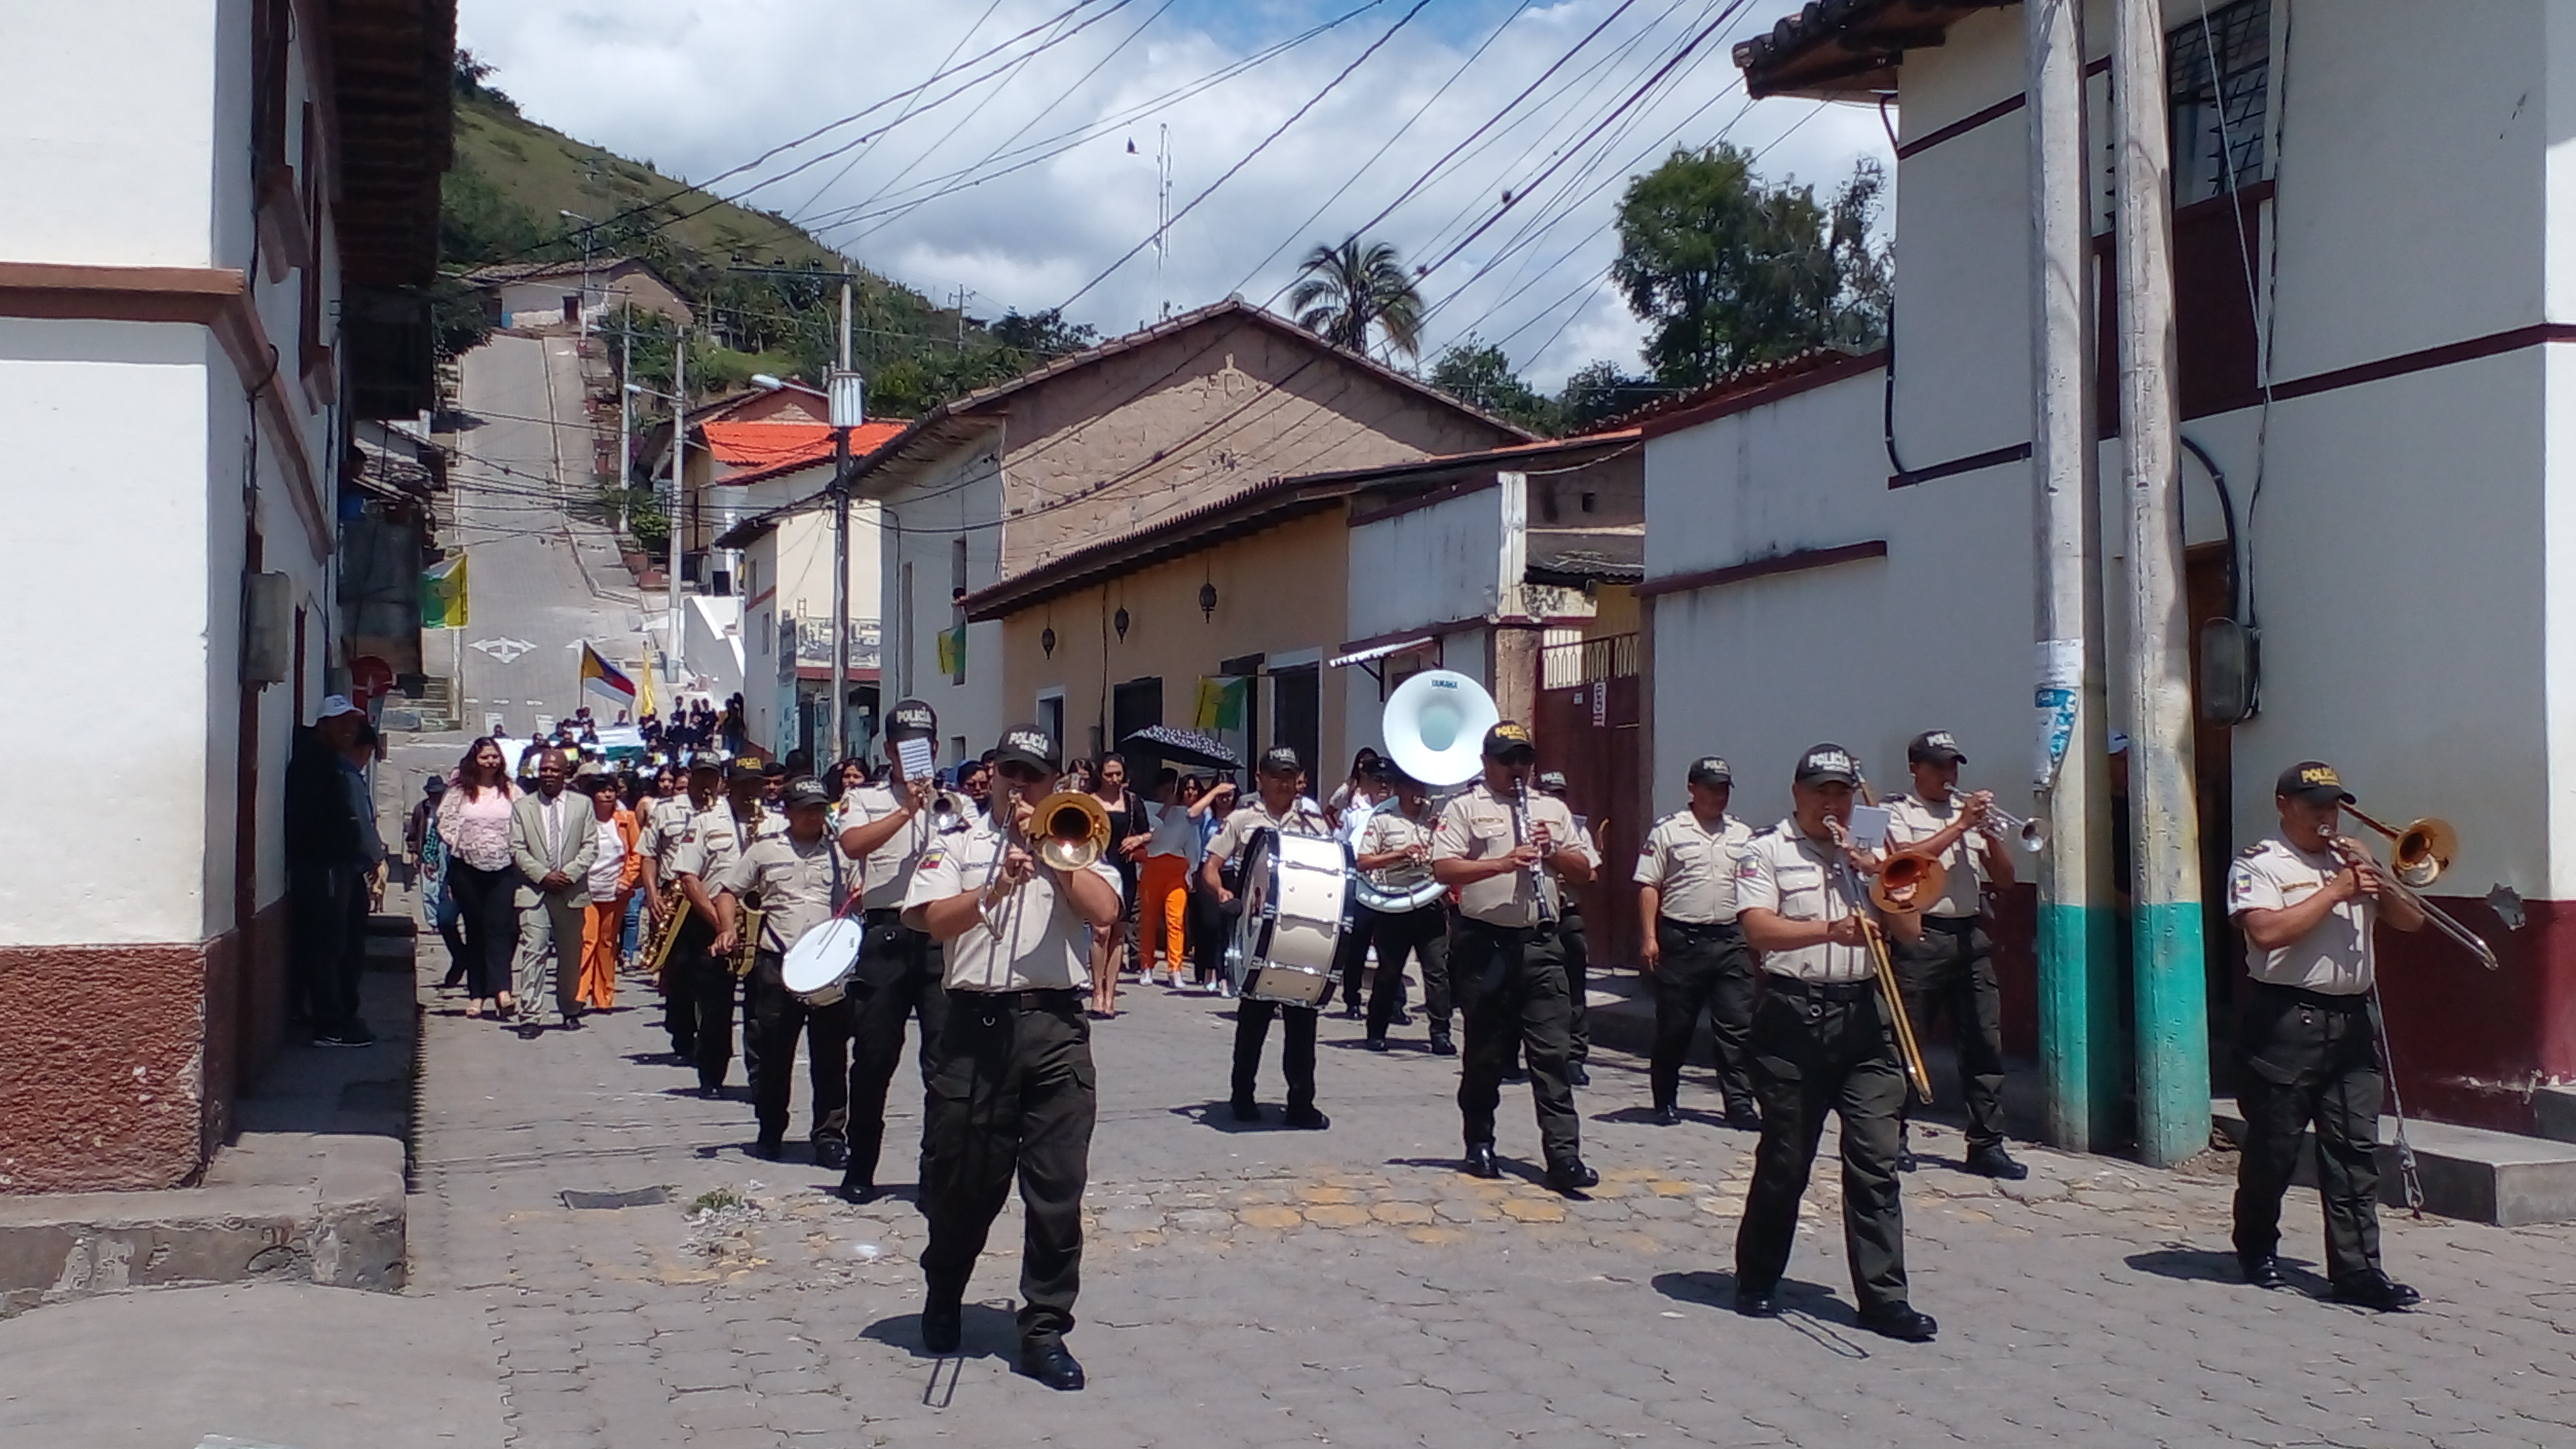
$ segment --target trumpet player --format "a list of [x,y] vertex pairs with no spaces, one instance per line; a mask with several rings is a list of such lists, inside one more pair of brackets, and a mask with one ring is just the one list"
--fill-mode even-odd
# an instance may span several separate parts
[[[1990,791],[1963,795],[1956,786],[1965,757],[1950,732],[1937,730],[1918,735],[1908,744],[1907,757],[1913,792],[1888,798],[1891,847],[1935,856],[1945,869],[1946,893],[1923,908],[1921,936],[1893,950],[1908,1014],[1919,1031],[1945,1010],[1952,1021],[1966,1120],[1964,1169],[1968,1172],[2002,1180],[2024,1180],[2029,1170],[2010,1156],[2005,1146],[2000,992],[1985,918],[1982,885],[2008,890],[2016,881],[2011,852],[1996,843],[1996,809]],[[1900,1170],[1916,1167],[1909,1136],[1900,1134]]]
[[[1247,998],[1238,999],[1229,1110],[1236,1121],[1258,1121],[1257,1078],[1272,1016],[1283,1017],[1283,1069],[1287,1084],[1285,1123],[1293,1128],[1324,1130],[1330,1119],[1316,1108],[1316,1040],[1319,1008]],[[1226,885],[1227,867],[1240,867],[1242,853],[1258,829],[1269,828],[1282,835],[1328,837],[1332,830],[1320,808],[1300,795],[1304,767],[1295,749],[1281,745],[1265,752],[1258,763],[1256,799],[1234,808],[1210,844],[1202,868],[1202,882],[1221,909],[1234,901],[1237,892]]]
[[2340,811],[2352,801],[2331,765],[2311,760],[2289,767],[2275,782],[2279,832],[2241,851],[2228,873],[2228,909],[2247,939],[2247,968],[2253,984],[2241,1029],[2240,1103],[2247,1125],[2234,1208],[2234,1245],[2248,1283],[2271,1290],[2287,1286],[2277,1255],[2281,1202],[2298,1160],[2302,1135],[2313,1123],[2328,1272],[2336,1301],[2382,1311],[2400,1311],[2421,1301],[2415,1289],[2391,1280],[2381,1268],[2376,1210],[2378,1121],[2384,1084],[2372,1014],[2375,923],[2415,932],[2426,924],[2426,915],[2401,893],[2388,890],[2381,868],[2359,843],[2339,833]]
[[[1761,1121],[1755,1164],[1736,1243],[1736,1311],[1749,1317],[1777,1316],[1776,1290],[1790,1257],[1800,1209],[1827,1114],[1840,1117],[1844,1232],[1861,1327],[1909,1343],[1929,1341],[1937,1331],[1935,1320],[1911,1307],[1904,1262],[1898,1157],[1906,1083],[1893,1038],[1892,1009],[1877,981],[1871,933],[1880,927],[1860,879],[1875,862],[1843,844],[1859,776],[1856,760],[1839,745],[1819,744],[1804,752],[1793,775],[1793,815],[1749,840],[1736,864],[1736,906],[1745,943],[1761,954],[1768,986],[1754,1012],[1749,1044]],[[1884,930],[1900,942],[1920,935],[1918,914],[1886,916]]]
[[[902,921],[902,908],[924,854],[938,837],[969,829],[972,810],[951,797],[946,813],[938,808],[941,796],[932,777],[905,778],[899,754],[902,743],[921,739],[936,751],[937,719],[928,703],[906,698],[888,710],[883,748],[894,772],[884,784],[857,784],[845,790],[840,846],[849,857],[862,861],[864,935],[857,980],[867,988],[854,1008],[847,1153],[839,1194],[854,1203],[874,1200],[889,1085],[900,1064],[907,1020],[919,1020],[918,1066],[927,1090],[947,1013],[939,944],[928,935]],[[929,1146],[926,1134],[921,1149],[925,1181]]]
[[1073,870],[1048,865],[1027,837],[1034,804],[1053,791],[1061,769],[1056,742],[1040,728],[1020,725],[1005,732],[994,765],[1008,793],[996,792],[993,823],[941,835],[925,849],[904,904],[905,922],[942,942],[949,1013],[924,1110],[930,1153],[926,1197],[929,1239],[920,1259],[928,1290],[920,1328],[925,1348],[942,1355],[957,1352],[962,1334],[962,1303],[974,1266],[1016,1177],[1026,1213],[1020,1292],[1020,1371],[1057,1390],[1080,1390],[1085,1373],[1064,1346],[1081,1273],[1081,1206],[1096,1108],[1096,1080],[1085,1008],[1093,932],[1120,918],[1117,874],[1103,859]]
[[1502,1175],[1495,1151],[1495,1120],[1504,1066],[1515,1042],[1524,1048],[1549,1186],[1571,1196],[1598,1184],[1598,1174],[1582,1161],[1570,1069],[1571,1004],[1559,930],[1561,886],[1589,884],[1599,857],[1563,802],[1528,789],[1537,756],[1527,728],[1506,720],[1489,729],[1482,743],[1482,779],[1447,803],[1434,830],[1430,860],[1433,877],[1459,893],[1460,918],[1451,948],[1451,978],[1464,1006],[1466,1042],[1458,1094],[1465,1148],[1464,1171],[1486,1179]]

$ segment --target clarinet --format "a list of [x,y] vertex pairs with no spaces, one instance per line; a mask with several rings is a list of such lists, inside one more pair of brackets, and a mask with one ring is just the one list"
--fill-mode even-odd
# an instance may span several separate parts
[[[1543,928],[1556,924],[1556,914],[1549,902],[1546,890],[1546,867],[1543,860],[1530,864],[1529,869],[1536,907],[1537,924]],[[1512,815],[1515,847],[1527,842],[1530,833],[1528,819],[1528,786],[1525,777],[1515,776],[1516,790]]]

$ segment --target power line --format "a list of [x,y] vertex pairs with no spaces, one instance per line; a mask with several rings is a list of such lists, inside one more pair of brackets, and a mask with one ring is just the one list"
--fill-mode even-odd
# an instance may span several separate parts
[[[1178,222],[1223,186],[1353,74],[1426,8],[1431,0],[1417,0],[1411,8],[1330,81],[1208,187],[1165,221],[1156,234],[1166,233],[1170,224]],[[1054,310],[1062,312],[1151,244],[1154,239],[1151,235],[1135,245],[1072,294]]]

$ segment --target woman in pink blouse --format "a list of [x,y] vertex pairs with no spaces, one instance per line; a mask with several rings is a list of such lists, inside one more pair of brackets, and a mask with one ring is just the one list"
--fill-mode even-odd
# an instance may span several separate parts
[[518,928],[513,896],[518,880],[508,841],[513,792],[501,747],[488,737],[476,739],[466,751],[438,808],[440,836],[449,848],[450,889],[459,911],[466,946],[467,1016],[508,1015],[514,1006],[508,987]]

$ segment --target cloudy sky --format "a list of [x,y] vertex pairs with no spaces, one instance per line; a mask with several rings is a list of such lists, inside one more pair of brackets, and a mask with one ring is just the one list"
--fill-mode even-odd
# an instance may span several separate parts
[[[1258,303],[1285,291],[1306,248],[1360,230],[1398,246],[1432,306],[1424,359],[1469,333],[1498,344],[1544,388],[1596,357],[1636,369],[1640,330],[1606,280],[1623,182],[1673,149],[1724,139],[1759,153],[1761,173],[1831,187],[1861,155],[1888,155],[1873,111],[1786,98],[1747,105],[1729,48],[1791,8],[1789,0],[944,0],[462,0],[460,36],[532,118],[805,223],[828,243],[938,298],[966,286],[976,315],[1059,306],[1107,334],[1239,291]],[[1172,222],[1157,277],[1158,154],[1168,144]]]

